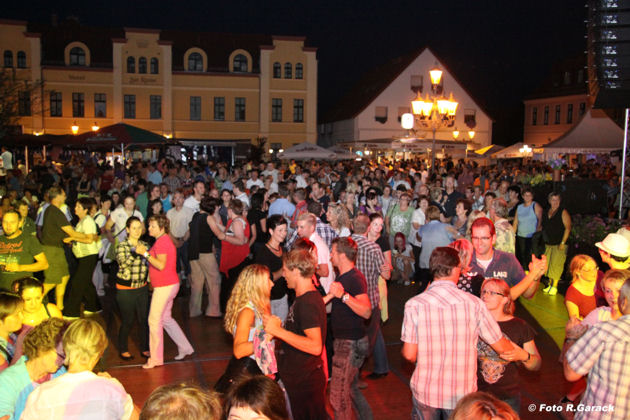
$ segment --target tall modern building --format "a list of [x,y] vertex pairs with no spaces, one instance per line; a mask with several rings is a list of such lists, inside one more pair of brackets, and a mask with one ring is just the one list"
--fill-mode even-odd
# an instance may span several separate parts
[[227,142],[249,143],[260,137],[267,137],[267,147],[279,149],[307,141],[315,143],[317,135],[316,119],[318,66],[315,47],[307,45],[305,37],[216,33],[129,28],[86,27],[72,20],[44,25],[30,22],[0,20],[0,52],[5,73],[25,87],[19,94],[19,120],[15,131],[27,134],[71,134],[71,125],[79,125],[79,132],[89,131],[94,124],[101,127],[121,122],[180,140],[208,144]]

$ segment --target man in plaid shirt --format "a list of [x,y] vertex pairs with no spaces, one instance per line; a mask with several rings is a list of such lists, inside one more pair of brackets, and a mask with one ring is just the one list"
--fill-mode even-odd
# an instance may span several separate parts
[[353,225],[354,233],[350,236],[357,244],[358,250],[356,262],[357,269],[365,276],[367,283],[367,289],[372,311],[367,330],[368,339],[370,344],[369,351],[374,357],[374,365],[373,372],[367,377],[371,379],[378,379],[387,375],[389,370],[385,344],[381,328],[381,321],[380,298],[378,286],[378,279],[380,275],[386,280],[390,279],[391,273],[389,265],[385,261],[384,257],[379,245],[367,239],[367,230],[370,223],[369,215],[363,214],[359,214],[353,221]]
[[469,393],[477,390],[477,344],[479,337],[490,345],[503,359],[508,360],[514,357],[514,347],[502,334],[498,325],[483,302],[475,296],[457,288],[461,270],[458,253],[455,249],[447,247],[438,247],[432,252],[429,263],[429,269],[434,280],[424,292],[410,299],[405,305],[401,339],[403,343],[402,356],[416,365],[410,383],[413,399],[412,419],[447,418],[455,407],[457,401]]
[[569,406],[567,410],[576,410],[575,420],[583,419],[596,420],[602,419],[619,420],[630,418],[630,280],[626,280],[619,293],[618,304],[622,316],[617,320],[599,323],[589,328],[587,332],[567,351],[564,361],[564,371],[567,381],[576,381],[588,373],[587,389],[579,405],[575,407]]

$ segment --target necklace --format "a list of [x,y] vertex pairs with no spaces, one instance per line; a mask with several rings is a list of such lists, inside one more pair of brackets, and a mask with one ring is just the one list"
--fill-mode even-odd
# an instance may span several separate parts
[[280,248],[275,248],[271,246],[269,242],[265,244],[267,245],[266,246],[273,251],[277,253],[280,253],[281,252]]

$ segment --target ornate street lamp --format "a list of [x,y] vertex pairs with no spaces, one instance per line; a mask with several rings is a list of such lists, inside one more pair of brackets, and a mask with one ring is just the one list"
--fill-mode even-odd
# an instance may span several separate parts
[[71,127],[71,130],[74,135],[76,135],[77,134],[79,130],[79,126],[77,125],[76,120]]
[[92,126],[91,128],[94,132],[98,131],[100,127],[98,125],[96,121]]
[[453,98],[452,92],[448,98],[443,97],[442,71],[437,66],[429,71],[431,82],[431,96],[427,93],[424,99],[422,97],[421,87],[418,91],[416,99],[411,102],[412,113],[403,114],[401,118],[401,123],[403,128],[410,131],[415,132],[414,127],[417,123],[419,130],[427,130],[432,131],[431,170],[434,171],[435,167],[436,132],[441,128],[446,127],[454,127],[455,119],[458,103]]

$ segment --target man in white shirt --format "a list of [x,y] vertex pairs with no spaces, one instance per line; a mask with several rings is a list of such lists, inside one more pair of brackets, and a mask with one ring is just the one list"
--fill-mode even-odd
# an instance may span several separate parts
[[250,201],[248,196],[246,192],[245,193],[245,188],[242,181],[238,180],[233,183],[233,187],[234,199],[237,199],[241,201],[246,207],[248,210],[250,207]]
[[260,188],[264,188],[264,184],[262,180],[258,178],[258,171],[253,169],[250,173],[250,179],[247,180],[246,184],[246,188],[249,190],[255,185],[259,187]]
[[205,186],[204,182],[199,180],[194,182],[193,187],[193,194],[184,200],[183,206],[193,210],[193,213],[198,212],[201,199],[205,192]]
[[181,279],[185,279],[190,271],[190,267],[188,259],[188,250],[189,226],[195,212],[184,204],[184,192],[178,189],[173,196],[172,202],[174,206],[165,214],[170,223],[170,236],[177,250],[177,270],[180,274]]
[[2,161],[2,168],[6,171],[13,170],[13,158],[12,153],[5,147],[7,146],[2,146],[1,149],[2,153],[1,153],[0,157]]
[[319,277],[319,280],[324,289],[328,294],[330,286],[335,279],[335,275],[330,258],[330,250],[322,238],[317,234],[316,229],[317,217],[311,213],[306,213],[299,216],[297,223],[297,230],[299,238],[306,238],[315,244],[317,251],[317,262],[316,273]]
[[278,173],[279,173],[277,169],[275,169],[275,166],[273,162],[268,162],[270,163],[267,163],[266,169],[260,174],[265,177],[270,175],[273,177],[273,181],[274,183],[278,183]]

